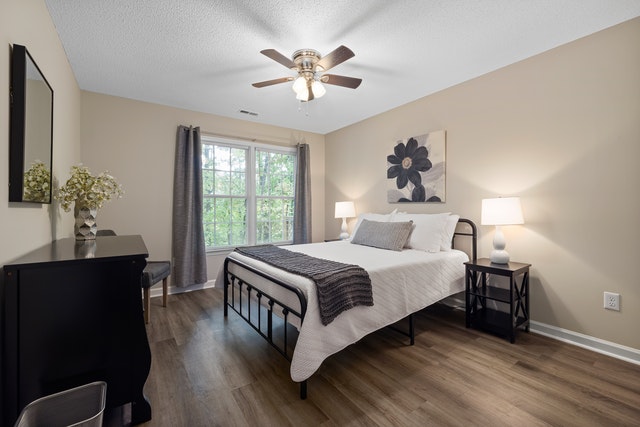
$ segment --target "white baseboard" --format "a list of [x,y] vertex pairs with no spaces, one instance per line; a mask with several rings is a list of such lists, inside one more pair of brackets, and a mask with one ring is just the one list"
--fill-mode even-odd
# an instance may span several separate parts
[[[546,324],[532,320],[530,323],[530,332],[536,333],[554,339],[574,345],[619,359],[632,363],[640,365],[640,350],[614,343],[590,336]],[[464,296],[454,295],[442,301],[446,304],[460,310],[465,310],[465,305]]]
[[640,365],[640,350],[614,343],[590,336],[568,330],[535,321],[530,321],[530,331],[542,335],[584,348],[619,359],[632,363]]
[[[203,284],[193,285],[186,287],[180,287],[168,286],[168,295],[176,294],[215,287],[215,280],[210,280]],[[151,288],[150,297],[162,297],[162,286],[156,286]]]

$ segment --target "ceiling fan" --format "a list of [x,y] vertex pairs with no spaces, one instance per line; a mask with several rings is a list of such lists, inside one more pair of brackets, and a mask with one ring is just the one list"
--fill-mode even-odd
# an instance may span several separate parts
[[251,85],[260,88],[276,84],[294,81],[293,88],[297,99],[303,101],[310,101],[324,95],[326,91],[322,83],[330,84],[355,89],[361,84],[362,79],[332,74],[321,74],[356,55],[346,46],[341,45],[330,53],[323,57],[314,49],[303,49],[295,51],[291,60],[274,49],[266,49],[261,51],[262,54],[292,70],[297,72],[297,76],[286,77],[254,83]]

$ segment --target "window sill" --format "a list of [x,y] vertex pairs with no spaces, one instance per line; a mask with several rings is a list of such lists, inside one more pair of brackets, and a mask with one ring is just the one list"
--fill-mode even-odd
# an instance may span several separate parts
[[[215,256],[226,255],[235,250],[236,247],[225,247],[223,248],[207,248],[206,251],[206,255],[209,256]],[[274,243],[275,246],[286,246],[294,244],[291,240],[286,242],[282,242]]]

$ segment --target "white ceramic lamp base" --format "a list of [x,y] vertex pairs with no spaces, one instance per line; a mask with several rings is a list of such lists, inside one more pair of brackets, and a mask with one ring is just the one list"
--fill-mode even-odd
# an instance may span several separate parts
[[349,234],[347,231],[347,225],[346,218],[343,217],[342,219],[341,232],[339,236],[340,239],[343,240],[349,238]]
[[506,244],[505,238],[500,226],[496,226],[496,229],[493,241],[493,251],[491,252],[490,259],[492,263],[499,264],[508,264],[510,259],[509,253],[505,250]]

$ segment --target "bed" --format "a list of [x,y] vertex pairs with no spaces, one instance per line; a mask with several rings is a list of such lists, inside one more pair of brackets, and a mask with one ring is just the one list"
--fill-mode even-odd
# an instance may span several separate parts
[[[286,250],[316,258],[337,261],[361,267],[369,274],[374,305],[359,305],[340,313],[328,324],[324,325],[314,281],[236,251],[227,256],[218,278],[224,282],[224,317],[230,308],[238,314],[290,362],[290,374],[293,381],[300,383],[300,396],[303,400],[307,395],[307,381],[320,366],[325,359],[372,332],[394,324],[403,319],[408,318],[408,330],[397,330],[409,337],[410,344],[414,343],[413,314],[434,303],[464,290],[464,262],[476,258],[477,232],[473,221],[447,214],[384,215],[368,214],[361,215],[355,228],[353,238],[349,240],[286,246]],[[408,221],[412,224],[410,235],[400,250],[383,249],[357,240],[368,226],[382,227],[382,223],[399,223]],[[449,232],[443,232],[436,251],[434,232],[434,217],[446,215]],[[373,240],[385,233],[375,232]],[[430,240],[428,245],[423,244],[425,239]]]

